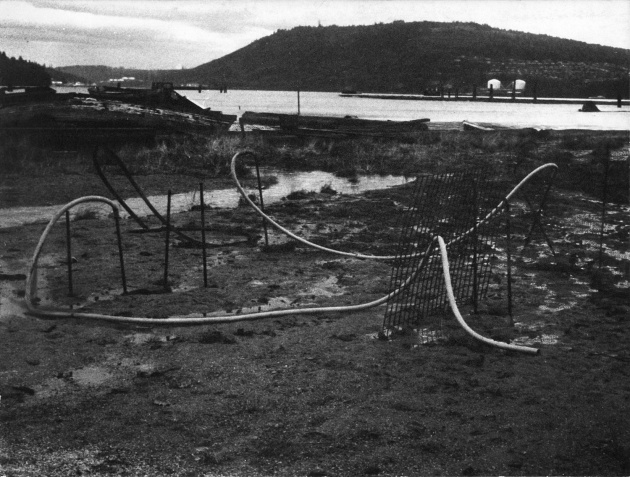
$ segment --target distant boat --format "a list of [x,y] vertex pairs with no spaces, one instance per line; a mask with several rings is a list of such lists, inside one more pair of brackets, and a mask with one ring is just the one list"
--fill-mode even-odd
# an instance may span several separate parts
[[302,116],[272,113],[264,113],[244,112],[240,120],[242,124],[258,125],[270,127],[280,130],[285,133],[296,135],[327,136],[363,136],[392,137],[429,130],[427,124],[430,120],[426,118],[408,121],[389,121],[361,119],[354,117]]
[[0,106],[8,106],[18,104],[22,104],[35,101],[50,99],[56,94],[56,90],[47,86],[34,86],[36,87],[26,86],[28,87],[6,88],[0,88]]

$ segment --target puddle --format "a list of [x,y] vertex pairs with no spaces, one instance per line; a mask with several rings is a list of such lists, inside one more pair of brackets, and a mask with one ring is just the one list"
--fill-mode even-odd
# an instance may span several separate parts
[[523,336],[518,337],[511,341],[511,344],[526,346],[531,346],[535,344],[554,345],[559,342],[559,335],[551,333],[540,333],[535,336],[529,336],[537,332],[542,330],[549,325],[543,321],[535,321],[530,323],[516,322],[514,325],[518,332],[528,332],[528,334]]
[[22,299],[18,297],[17,293],[19,289],[23,289],[23,281],[21,281],[19,286],[11,284],[5,284],[0,281],[0,323],[8,321],[15,317],[22,317],[25,315],[26,309]]
[[[357,194],[371,190],[382,189],[407,183],[411,178],[390,175],[382,176],[375,175],[359,176],[357,181],[350,181],[322,171],[300,172],[286,172],[269,169],[262,172],[266,175],[271,175],[277,178],[277,183],[263,190],[263,199],[266,204],[271,204],[279,201],[290,193],[299,191],[320,192],[323,186],[329,186],[340,194]],[[46,223],[64,204],[50,206],[32,207],[21,207],[0,209],[0,229],[38,223]],[[238,206],[240,195],[234,186],[228,189],[204,191],[204,200],[209,207],[224,208],[234,208]],[[93,203],[85,203],[78,205],[70,211],[71,220],[89,217],[106,218],[111,214],[111,208],[105,204]],[[199,203],[198,190],[185,193],[173,194],[171,198],[171,213],[190,211],[192,206]],[[138,216],[149,216],[151,212],[142,199],[138,197],[124,200]],[[167,195],[148,196],[149,200],[161,214],[166,215]],[[121,217],[127,218],[128,214],[121,208]],[[257,194],[257,188],[249,191]]]
[[[268,298],[267,303],[250,306],[241,307],[235,310],[221,310],[205,313],[195,313],[184,315],[177,315],[186,318],[191,318],[210,317],[239,315],[278,310],[300,307],[304,307],[314,304],[309,299],[314,299],[320,297],[331,297],[345,294],[345,288],[337,285],[338,277],[332,276],[323,279],[316,282],[307,289],[297,293],[297,298],[293,299],[284,296]],[[257,287],[266,285],[259,281],[254,281],[249,283],[250,286]]]
[[[263,201],[267,205],[279,202],[288,195],[296,191],[320,192],[323,186],[329,186],[339,193],[351,195],[371,190],[383,189],[404,184],[410,180],[402,176],[360,176],[356,182],[337,177],[330,173],[321,171],[301,172],[285,172],[270,170],[266,170],[262,173],[277,177],[277,183],[263,189]],[[204,201],[209,207],[224,208],[237,208],[241,196],[234,186],[233,188],[228,189],[204,191]],[[198,191],[171,195],[171,212],[175,213],[190,210],[193,205],[198,205],[199,201]],[[140,216],[150,215],[150,211],[144,202],[139,198],[133,198],[126,201],[130,208]],[[160,213],[165,214],[167,205],[167,195],[147,197],[153,205]],[[252,188],[247,191],[253,193],[258,197],[258,189]],[[126,212],[122,211],[120,216],[127,217]]]
[[567,303],[556,305],[558,306],[539,305],[538,310],[544,313],[555,313],[566,310],[570,309],[577,305],[577,301],[568,301]]
[[[165,343],[176,339],[176,335],[157,335],[153,333],[133,333],[135,334],[127,335],[123,338],[130,344],[137,345],[141,345],[151,343]],[[140,366],[139,371],[147,371]]]
[[24,270],[26,267],[23,261],[9,262],[0,258],[0,271],[5,274],[14,276],[12,279],[0,280],[0,323],[6,322],[13,318],[25,316],[26,309],[23,300],[20,296],[23,295],[25,280],[25,274]]
[[534,337],[530,337],[526,336],[518,337],[511,341],[511,344],[519,345],[524,346],[531,346],[535,344],[550,345],[556,345],[559,341],[559,335],[551,334],[544,334]]
[[106,368],[98,366],[89,366],[73,371],[72,374],[72,378],[75,383],[84,386],[97,386],[102,384],[111,379],[113,376]]
[[301,292],[297,295],[301,296],[324,297],[329,297],[342,295],[345,293],[344,289],[337,285],[338,280],[336,276],[332,276],[325,279],[319,281],[314,284],[308,291]]

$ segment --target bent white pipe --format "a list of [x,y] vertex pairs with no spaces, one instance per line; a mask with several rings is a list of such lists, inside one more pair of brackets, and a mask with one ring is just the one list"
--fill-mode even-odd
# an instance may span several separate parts
[[252,151],[247,150],[236,153],[233,157],[231,164],[231,173],[234,180],[235,184],[241,195],[254,210],[260,216],[278,230],[289,237],[309,247],[323,251],[343,256],[361,259],[384,260],[392,260],[396,258],[396,255],[388,256],[378,256],[349,252],[345,252],[333,249],[316,244],[294,234],[290,231],[279,224],[261,210],[248,196],[241,184],[236,173],[236,161],[239,156],[248,154],[253,155]]
[[448,261],[447,246],[442,237],[438,236],[433,239],[424,254],[421,263],[405,282],[397,289],[381,298],[363,304],[347,306],[320,307],[297,309],[287,309],[244,314],[236,314],[208,317],[174,317],[163,319],[143,317],[126,317],[103,314],[78,312],[54,309],[39,308],[34,305],[32,301],[37,292],[36,285],[37,264],[44,244],[54,225],[65,212],[81,202],[101,202],[111,206],[113,210],[118,210],[117,204],[107,198],[96,196],[87,196],[75,200],[62,207],[51,219],[39,240],[35,250],[26,281],[25,301],[29,314],[38,316],[92,319],[120,323],[170,326],[197,325],[219,323],[225,323],[291,315],[310,314],[332,312],[348,312],[364,310],[383,304],[398,294],[411,283],[427,261],[434,241],[438,241],[441,257],[447,296],[452,310],[458,322],[466,332],[476,339],[489,345],[508,350],[537,354],[539,350],[534,348],[510,344],[493,340],[477,333],[468,326],[458,309],[452,287]]
[[486,344],[503,349],[528,353],[533,354],[538,354],[539,350],[535,348],[510,344],[494,340],[485,337],[472,330],[463,318],[457,306],[451,282],[446,244],[441,236],[437,237],[441,255],[444,278],[448,300],[451,308],[460,326],[470,335],[474,338]]
[[55,224],[64,213],[80,203],[89,202],[100,202],[110,206],[115,213],[119,210],[119,206],[113,201],[104,197],[98,196],[85,196],[74,200],[64,206],[54,214],[41,236],[34,253],[28,272],[25,289],[25,300],[29,310],[33,307],[32,302],[32,297],[36,295],[37,277],[37,263],[46,239]]
[[38,261],[44,244],[53,226],[65,212],[80,203],[87,202],[102,202],[118,210],[117,204],[107,198],[96,196],[88,196],[71,201],[54,214],[39,240],[35,250],[26,281],[25,301],[29,314],[50,317],[67,317],[93,319],[121,323],[171,326],[176,325],[195,325],[217,323],[225,323],[291,315],[310,314],[332,312],[350,312],[364,310],[381,305],[397,295],[412,282],[426,262],[430,249],[433,245],[433,241],[428,247],[421,262],[416,269],[399,288],[376,300],[362,304],[346,306],[319,307],[296,309],[285,309],[262,312],[205,317],[173,317],[164,319],[144,317],[126,317],[103,314],[79,312],[37,307],[32,302],[37,293],[36,277]]
[[[237,188],[243,198],[256,213],[282,233],[295,240],[309,247],[323,251],[343,256],[361,259],[382,260],[392,260],[398,258],[411,258],[419,256],[414,255],[399,257],[395,255],[380,256],[341,251],[322,246],[309,241],[293,233],[278,223],[263,211],[251,200],[241,184],[236,173],[236,161],[242,155],[254,155],[254,151],[245,150],[237,153],[233,156],[231,164],[231,173]],[[477,223],[477,227],[483,225],[504,208],[507,202],[533,177],[543,170],[549,168],[559,168],[555,163],[549,163],[536,168],[531,172],[515,186],[509,194],[491,211],[481,220]],[[449,242],[449,246],[462,240],[475,231],[475,227],[472,228]]]

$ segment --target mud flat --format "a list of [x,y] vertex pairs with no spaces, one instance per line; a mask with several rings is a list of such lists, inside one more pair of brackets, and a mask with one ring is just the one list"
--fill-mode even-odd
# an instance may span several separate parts
[[[628,205],[612,205],[602,265],[599,269],[598,219],[602,205],[590,191],[567,187],[581,166],[592,162],[594,145],[556,139],[537,143],[536,151],[514,166],[514,156],[497,147],[490,155],[512,183],[553,154],[564,161],[561,172],[571,171],[570,178],[559,177],[545,208],[544,226],[558,253],[552,257],[541,234],[520,254],[528,223],[515,223],[514,329],[501,338],[541,348],[540,356],[525,356],[492,349],[460,337],[427,346],[407,335],[387,342],[377,339],[385,307],[349,314],[332,313],[199,327],[124,326],[70,319],[40,319],[24,314],[19,301],[24,292],[22,279],[44,224],[0,228],[0,314],[0,474],[21,476],[112,475],[342,475],[489,475],[580,474],[626,475],[630,471],[629,372],[630,304],[628,300]],[[357,304],[388,293],[391,264],[337,257],[293,244],[277,232],[270,232],[272,247],[265,247],[260,220],[249,208],[213,208],[207,211],[208,238],[220,246],[208,248],[209,284],[204,288],[200,250],[174,240],[170,252],[169,292],[163,291],[164,232],[138,233],[134,221],[122,221],[128,287],[141,293],[123,295],[113,222],[86,214],[71,221],[74,296],[68,296],[64,223],[59,223],[46,247],[40,274],[40,303],[115,315],[163,317],[288,307]],[[411,189],[409,184],[355,195],[312,193],[268,205],[268,212],[294,232],[331,247],[374,254],[391,253],[399,236],[397,220]],[[93,173],[56,172],[36,177],[13,176],[1,185],[12,206],[57,204],[73,199],[68,195],[108,194]],[[480,308],[482,322],[503,323],[507,318],[504,244],[498,244],[489,299]],[[200,179],[186,175],[156,174],[138,178],[149,194],[191,190]],[[192,228],[200,223],[198,210],[174,214],[175,225]],[[246,235],[250,240],[234,245],[232,239]],[[33,184],[58,184],[37,190]]]

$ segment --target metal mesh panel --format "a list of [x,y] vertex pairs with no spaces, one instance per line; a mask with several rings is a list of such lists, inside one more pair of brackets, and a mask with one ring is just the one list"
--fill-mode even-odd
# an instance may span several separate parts
[[479,225],[478,220],[486,216],[500,201],[506,187],[498,181],[490,180],[486,170],[477,170],[454,173],[419,177],[407,208],[401,219],[401,236],[391,276],[390,291],[399,288],[420,267],[419,271],[410,284],[398,295],[388,302],[384,322],[384,329],[402,332],[413,329],[418,331],[421,342],[433,341],[446,335],[445,324],[439,314],[446,308],[447,300],[440,256],[435,243],[427,258],[423,255],[436,235],[441,235],[448,245],[449,260],[455,296],[459,303],[475,304],[488,290],[491,267],[490,261],[497,235],[502,230],[495,219]]

